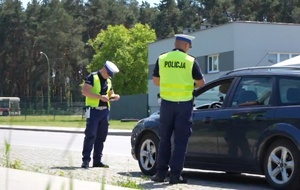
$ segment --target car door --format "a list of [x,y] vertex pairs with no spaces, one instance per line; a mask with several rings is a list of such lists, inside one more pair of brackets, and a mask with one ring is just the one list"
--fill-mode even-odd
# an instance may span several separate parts
[[233,80],[232,78],[224,80],[221,80],[207,85],[197,92],[195,93],[199,94],[195,99],[195,108],[193,114],[193,131],[189,141],[185,164],[187,168],[190,164],[194,169],[198,164],[198,168],[204,168],[209,167],[209,163],[218,163],[218,138],[217,124],[218,126],[220,121],[219,119],[223,109],[222,105],[225,98],[226,98],[226,94]]
[[[274,80],[273,77],[242,77],[232,94],[229,102],[228,107],[224,108],[225,112],[221,115],[219,119],[224,121],[224,124],[218,126],[219,135],[218,140],[219,155],[221,159],[222,164],[231,164],[230,170],[239,169],[240,164],[247,165],[253,165],[256,161],[256,143],[261,134],[268,126],[272,125],[276,108],[272,104],[274,98],[272,98],[272,92]],[[235,164],[238,168],[233,168]]]

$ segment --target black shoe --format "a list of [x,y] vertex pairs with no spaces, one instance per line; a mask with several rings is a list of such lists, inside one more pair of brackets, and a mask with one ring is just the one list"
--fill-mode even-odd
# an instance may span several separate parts
[[158,182],[165,182],[165,178],[167,178],[159,175],[157,174],[151,177],[151,181]]
[[109,168],[109,166],[105,164],[104,164],[101,162],[97,163],[93,163],[93,167],[98,167]]
[[89,167],[89,163],[87,162],[83,162],[81,166],[81,168],[83,168],[88,169]]
[[187,179],[186,179],[181,176],[178,177],[178,176],[171,175],[170,177],[169,184],[174,184],[183,183],[187,183]]

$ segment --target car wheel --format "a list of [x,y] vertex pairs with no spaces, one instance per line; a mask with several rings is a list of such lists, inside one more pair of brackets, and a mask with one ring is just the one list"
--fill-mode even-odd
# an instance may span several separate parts
[[158,145],[159,141],[157,136],[155,134],[151,133],[144,135],[141,140],[138,147],[138,163],[141,170],[145,175],[154,175],[156,172],[156,165],[158,149]]
[[4,116],[8,116],[9,114],[9,112],[7,111],[5,111],[1,114]]
[[299,167],[300,167],[299,163],[300,159],[299,151],[295,145],[291,142],[286,140],[278,140],[273,143],[268,149],[264,161],[264,168],[265,176],[267,180],[272,187],[276,189],[297,189],[299,184],[300,178]]

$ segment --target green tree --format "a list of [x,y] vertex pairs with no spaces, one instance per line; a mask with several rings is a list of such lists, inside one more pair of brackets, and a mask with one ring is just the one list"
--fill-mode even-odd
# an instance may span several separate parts
[[203,17],[205,23],[207,23],[213,25],[217,25],[225,23],[228,21],[228,2],[227,2],[223,0],[198,0],[200,3],[200,12]]
[[173,36],[174,34],[183,32],[181,26],[180,28],[179,22],[180,12],[174,0],[161,0],[160,4],[158,6],[159,11],[160,11],[155,19],[155,25],[153,26],[156,32],[157,37],[158,39],[162,39]]
[[241,8],[240,18],[241,20],[252,21],[262,20],[264,18],[258,18],[258,13],[261,8],[261,0],[247,0],[242,3]]
[[45,53],[49,58],[51,78],[51,93],[52,101],[59,102],[71,102],[73,98],[70,92],[75,88],[78,89],[79,79],[78,80],[79,64],[82,60],[82,56],[84,51],[84,44],[82,41],[82,35],[83,27],[80,23],[80,19],[74,18],[65,10],[62,3],[58,0],[52,0],[51,2],[42,4],[39,14],[41,22],[38,26],[37,30],[38,34],[34,42],[36,47],[35,54],[39,56],[37,62],[36,61],[37,72],[40,77],[40,84],[37,88],[40,92],[36,94],[43,94],[45,98],[48,90],[47,77],[48,68],[47,61],[44,56],[40,54],[41,51]]
[[199,4],[194,0],[178,0],[178,8],[180,11],[180,19],[178,23],[181,28],[186,29],[190,29],[195,30],[200,28],[201,18],[201,17],[198,12]]
[[138,3],[136,0],[88,0],[86,4],[86,8],[85,15],[87,15],[87,25],[86,23],[87,28],[88,38],[94,39],[99,32],[103,29],[107,29],[107,25],[117,25],[122,24],[129,28],[133,26],[137,21],[139,16],[139,12]]
[[123,24],[126,28],[130,28],[134,26],[134,25],[137,21],[139,16],[139,12],[138,1],[136,0],[120,0],[121,4],[119,8],[123,10],[118,12],[122,12],[122,14],[124,14],[125,21],[123,23],[119,23],[119,24]]
[[293,12],[296,8],[296,4],[298,3],[299,5],[299,1],[297,0],[282,0],[281,3],[280,21],[280,22],[291,23],[293,22]]
[[148,87],[147,83],[148,79],[148,63],[147,65],[148,57],[148,44],[155,41],[156,38],[154,30],[147,25],[137,24],[132,28],[128,29],[123,25],[111,26],[110,24],[106,30],[102,30],[95,39],[89,41],[90,45],[94,48],[95,54],[92,63],[88,67],[89,71],[95,71],[101,68],[104,64],[107,59],[115,63],[119,67],[120,71],[114,78],[114,83],[113,81],[114,88],[119,94],[124,95],[147,93]]
[[21,68],[25,65],[22,60],[24,53],[25,44],[24,40],[25,34],[25,15],[22,9],[21,2],[14,0],[6,0],[1,2],[0,11],[0,74],[2,79],[0,82],[0,96],[20,96],[24,91],[24,80],[22,80],[24,76],[24,72]]
[[295,8],[292,13],[293,23],[300,23],[300,7],[295,7]]
[[[37,92],[41,87],[43,81],[40,76],[40,68],[38,62],[40,56],[39,52],[40,48],[36,42],[40,34],[40,28],[39,24],[40,24],[43,18],[40,16],[41,6],[37,1],[38,0],[34,0],[30,3],[28,3],[26,11],[25,10],[26,16],[26,47],[24,50],[24,57],[23,62],[27,64],[24,68],[25,77],[23,79],[27,83],[23,86],[27,88],[26,89],[21,97],[22,99],[22,101],[30,102],[35,100],[32,98],[29,96],[35,97],[37,96]],[[26,99],[22,98],[22,97],[26,97]]]
[[159,12],[157,8],[154,8],[150,7],[150,4],[146,2],[142,2],[141,7],[140,5],[139,17],[138,21],[142,24],[147,24],[151,27],[153,27],[154,23],[154,19],[158,13]]
[[281,5],[279,0],[262,0],[260,10],[257,15],[258,21],[263,21],[265,20],[269,22],[280,22],[280,18],[279,20],[280,15]]

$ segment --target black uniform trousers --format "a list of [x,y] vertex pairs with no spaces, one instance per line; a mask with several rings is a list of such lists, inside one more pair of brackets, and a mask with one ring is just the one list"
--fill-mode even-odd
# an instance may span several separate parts
[[[166,176],[170,166],[170,171],[171,175],[177,176],[181,175],[183,167],[185,155],[187,148],[188,140],[192,132],[192,121],[193,101],[181,102],[174,102],[162,100],[160,110],[160,123],[159,130],[160,140],[158,153],[157,168],[157,174],[161,176]],[[172,134],[174,135],[174,139],[173,146],[171,140]]]
[[109,119],[109,109],[99,110],[91,108],[87,108],[90,109],[90,117],[86,119],[86,125],[84,143],[83,142],[82,161],[85,162],[90,162],[91,158],[90,156],[91,154],[92,149],[94,148],[93,153],[93,163],[97,163],[101,162],[103,147],[104,149],[104,143],[106,139],[108,133]]

